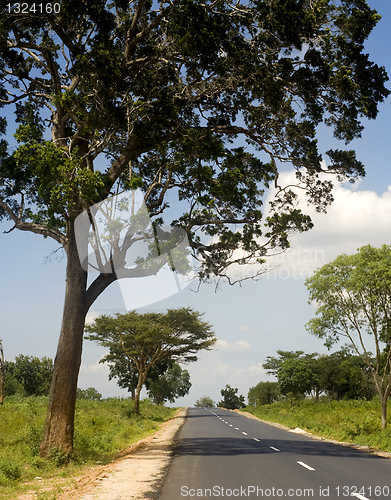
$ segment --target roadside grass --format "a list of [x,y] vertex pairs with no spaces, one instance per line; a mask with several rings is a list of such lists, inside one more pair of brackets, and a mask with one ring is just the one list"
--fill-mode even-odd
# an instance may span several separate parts
[[[113,460],[120,451],[158,430],[160,424],[173,417],[177,409],[154,404],[148,400],[141,401],[140,414],[133,414],[133,403],[130,399],[114,398],[99,401],[77,400],[75,423],[74,455],[69,463],[65,463],[64,456],[60,453],[54,453],[49,460],[39,457],[39,445],[42,437],[48,400],[46,397],[18,397],[12,396],[5,399],[4,403],[0,408],[0,498],[6,500],[14,500],[25,491],[32,490],[37,491],[37,499],[44,500],[48,499],[53,500],[61,493],[62,489],[72,483],[73,478],[81,474],[83,470],[96,463],[105,464]],[[41,491],[44,483],[49,479],[52,486],[49,491]]]
[[332,401],[320,400],[317,404],[312,400],[303,400],[295,402],[281,401],[269,405],[257,406],[247,406],[244,410],[263,420],[280,423],[292,428],[297,427],[322,437],[372,447],[384,451],[391,452],[391,404],[388,405],[388,426],[385,430],[381,430],[380,401],[377,397],[370,401],[362,400],[354,400]]

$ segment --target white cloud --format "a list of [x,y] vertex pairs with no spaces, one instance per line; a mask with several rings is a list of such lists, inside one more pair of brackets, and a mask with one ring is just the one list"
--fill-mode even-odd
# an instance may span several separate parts
[[[358,190],[357,186],[347,183],[341,184],[334,185],[333,193],[334,201],[328,209],[327,214],[317,213],[313,205],[308,205],[304,192],[296,190],[299,197],[297,207],[310,216],[314,224],[314,228],[305,233],[295,234],[291,237],[291,248],[283,253],[267,258],[266,265],[270,267],[269,271],[263,275],[263,279],[304,279],[310,276],[317,268],[334,259],[341,253],[354,254],[359,247],[369,244],[376,246],[384,244],[391,244],[391,185],[381,196],[372,191]],[[231,278],[240,279],[254,274],[254,266],[235,266],[230,273]],[[279,179],[280,186],[288,185],[296,183],[294,171],[281,173]],[[267,199],[265,206],[273,199],[276,190],[271,190]]]
[[237,341],[233,344],[229,344],[226,340],[218,339],[215,345],[218,350],[230,350],[239,351],[252,349],[249,343],[245,341],[241,340]]
[[86,316],[86,320],[85,323],[86,325],[90,324],[97,318],[101,315],[99,312],[95,311],[89,311]]

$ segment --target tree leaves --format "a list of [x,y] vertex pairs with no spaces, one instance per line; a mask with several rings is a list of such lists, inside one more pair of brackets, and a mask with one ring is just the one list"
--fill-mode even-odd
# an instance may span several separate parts
[[[337,137],[348,142],[362,133],[361,117],[375,118],[379,104],[388,95],[386,71],[370,61],[363,49],[365,40],[380,18],[363,0],[335,2],[331,0],[302,1],[251,1],[244,5],[225,1],[200,3],[194,0],[180,0],[173,2],[118,2],[65,0],[59,13],[43,16],[7,13],[0,27],[1,76],[0,105],[16,107],[19,148],[2,161],[0,178],[1,214],[17,221],[37,223],[63,232],[67,220],[121,188],[142,188],[151,217],[161,217],[177,197],[188,205],[173,223],[185,228],[195,258],[201,263],[200,279],[226,273],[236,249],[251,258],[262,259],[269,248],[289,246],[289,233],[311,229],[309,218],[295,210],[293,197],[280,191],[267,223],[271,231],[263,229],[263,194],[273,180],[277,186],[279,165],[289,163],[298,171],[298,182],[304,181],[309,202],[323,212],[332,201],[332,181],[319,181],[323,158],[316,140],[317,126],[322,122],[332,127]],[[350,180],[364,174],[364,168],[351,151],[328,151],[331,162],[326,172]],[[2,157],[8,156],[2,142]]]

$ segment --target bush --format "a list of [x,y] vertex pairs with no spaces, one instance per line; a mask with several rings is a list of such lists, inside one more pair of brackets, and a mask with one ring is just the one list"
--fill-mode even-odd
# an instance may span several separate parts
[[8,479],[13,481],[19,479],[21,476],[21,468],[20,464],[14,461],[4,459],[0,461],[0,470],[3,475]]

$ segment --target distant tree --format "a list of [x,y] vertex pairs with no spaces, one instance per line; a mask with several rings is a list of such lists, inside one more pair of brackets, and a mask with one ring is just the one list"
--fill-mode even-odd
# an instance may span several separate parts
[[376,389],[369,369],[360,356],[352,354],[349,349],[344,348],[331,354],[320,356],[318,360],[320,384],[322,388],[327,394],[330,399],[353,399],[364,398],[370,400],[376,393]]
[[217,340],[209,324],[201,320],[202,314],[189,308],[181,308],[174,310],[169,310],[165,313],[155,313],[139,314],[133,311],[126,314],[117,314],[113,317],[104,315],[95,319],[93,323],[86,326],[87,339],[97,341],[100,345],[109,348],[109,353],[102,358],[101,362],[107,362],[111,364],[121,363],[125,357],[133,363],[137,371],[138,375],[134,409],[138,413],[139,407],[140,393],[151,368],[165,361],[191,362],[197,360],[197,352],[204,349],[209,350]]
[[81,399],[94,401],[98,401],[102,399],[102,394],[98,392],[98,390],[94,388],[91,387],[86,389],[82,389],[78,388],[77,391],[77,399]]
[[280,388],[278,382],[262,381],[255,386],[250,388],[248,394],[248,398],[249,404],[258,405],[272,404],[274,402],[278,399],[281,393]]
[[196,407],[214,407],[215,405],[214,401],[209,397],[207,396],[203,396],[196,401],[195,406]]
[[53,372],[53,363],[52,359],[46,357],[40,358],[21,354],[16,356],[14,362],[5,362],[6,382],[6,390],[8,394],[21,393],[27,396],[34,395],[49,395],[51,380]]
[[311,367],[309,361],[304,359],[299,358],[293,359],[287,359],[282,363],[277,372],[278,383],[282,394],[286,395],[291,394],[296,397],[301,395],[302,396],[312,391],[315,386],[319,384],[317,375]]
[[[316,317],[310,320],[306,325],[309,332],[318,337],[325,339],[325,345],[330,347],[342,337],[348,339],[355,352],[363,361],[372,375],[376,389],[381,401],[381,425],[384,430],[387,424],[387,400],[391,391],[391,246],[383,245],[380,249],[368,245],[361,248],[353,255],[344,254],[317,270],[312,277],[306,280],[310,301],[314,301],[318,306]],[[374,356],[368,348],[368,338],[374,348]]]
[[182,397],[188,394],[191,388],[190,375],[188,371],[184,369],[177,363],[173,363],[168,369],[155,380],[150,380],[148,387],[148,395],[155,404],[162,404],[166,401],[173,403],[177,398]]
[[218,403],[218,406],[223,408],[230,409],[239,409],[245,407],[245,399],[243,395],[237,396],[238,388],[233,388],[227,384],[225,388],[220,391],[222,396],[223,396],[223,400]]

